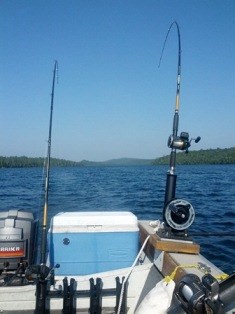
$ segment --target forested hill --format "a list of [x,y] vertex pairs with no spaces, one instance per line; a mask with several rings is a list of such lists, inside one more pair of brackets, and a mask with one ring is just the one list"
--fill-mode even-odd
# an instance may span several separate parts
[[[40,158],[42,157],[37,158],[33,158],[24,156],[19,157],[15,156],[11,157],[4,157],[0,156],[0,168],[12,168],[37,167],[43,167],[45,160],[45,158]],[[80,164],[82,163],[65,160],[63,159],[51,158],[51,166],[77,166],[82,165]]]
[[[235,164],[235,147],[223,149],[216,148],[218,149],[212,149],[195,151],[191,151],[187,154],[184,152],[178,152],[177,155],[177,164]],[[155,160],[153,164],[156,165],[160,165],[169,164],[169,155],[167,156],[162,157],[155,159]]]
[[[235,147],[230,148],[222,149],[213,149],[194,151],[190,151],[187,155],[183,152],[177,152],[177,164],[235,164]],[[161,157],[154,160],[149,159],[127,158],[123,158],[110,160],[102,162],[83,161],[77,162],[65,160],[63,159],[51,158],[51,166],[64,167],[69,166],[67,167],[79,166],[83,167],[100,166],[133,166],[156,165],[160,165],[169,164],[169,155],[167,156]],[[45,158],[32,158],[24,156],[20,157],[4,157],[0,156],[0,168],[11,168],[15,167],[19,168],[28,167],[43,167]]]
[[81,161],[81,164],[84,166],[142,166],[153,165],[154,159],[147,159],[129,158],[119,158],[117,159],[113,159],[101,162],[94,162],[85,160]]
[[[79,162],[77,162],[61,159],[51,158],[51,167],[70,167],[79,166],[84,167],[115,166],[137,166],[152,165],[154,160],[155,159],[149,159],[127,158],[123,158],[108,160],[109,161],[97,162],[84,160]],[[0,168],[12,168],[35,167],[43,167],[46,158],[30,158],[25,156],[19,157],[16,156],[12,157],[4,157],[0,156]]]

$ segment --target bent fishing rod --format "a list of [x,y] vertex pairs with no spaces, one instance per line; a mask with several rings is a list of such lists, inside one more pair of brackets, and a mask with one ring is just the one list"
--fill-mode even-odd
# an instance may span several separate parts
[[49,184],[50,168],[51,152],[51,148],[52,126],[52,121],[53,113],[54,99],[55,79],[58,72],[58,63],[56,60],[55,63],[53,73],[52,89],[51,96],[50,114],[49,127],[48,145],[47,150],[46,166],[45,183],[45,195],[43,211],[42,233],[41,244],[41,257],[40,261],[41,265],[45,265],[46,263],[47,238],[47,228],[48,206],[48,202]]
[[174,112],[172,133],[168,139],[167,147],[171,148],[170,159],[170,167],[167,173],[164,204],[163,217],[167,225],[177,231],[185,229],[192,223],[194,216],[194,211],[191,205],[187,201],[181,200],[175,200],[176,184],[177,176],[175,172],[176,162],[176,151],[179,150],[184,151],[188,154],[188,150],[191,145],[191,141],[194,140],[196,144],[200,141],[201,137],[198,136],[196,139],[189,139],[189,134],[186,132],[181,132],[179,137],[178,135],[179,117],[180,96],[181,78],[181,41],[179,25],[176,21],[173,21],[170,26],[167,32],[163,46],[160,58],[158,67],[160,67],[164,51],[169,34],[174,25],[177,29],[178,43],[178,53],[177,76],[176,87],[175,108]]
[[177,77],[176,94],[175,101],[175,108],[173,122],[173,127],[172,134],[168,140],[168,145],[171,149],[170,160],[170,168],[167,174],[167,178],[165,194],[165,199],[164,203],[165,205],[175,197],[176,183],[177,175],[175,174],[176,154],[176,150],[181,146],[176,144],[174,140],[177,139],[178,128],[179,122],[179,106],[180,102],[181,72],[181,40],[179,27],[178,23],[175,21],[171,23],[171,24],[167,32],[163,46],[160,58],[158,67],[160,67],[167,40],[170,32],[173,26],[176,26],[177,30],[178,40],[178,54]]

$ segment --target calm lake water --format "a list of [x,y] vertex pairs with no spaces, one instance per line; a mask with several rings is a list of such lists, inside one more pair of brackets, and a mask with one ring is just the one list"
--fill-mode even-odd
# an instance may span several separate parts
[[[140,219],[150,219],[154,220],[162,218],[162,214],[167,166],[147,166],[145,167],[86,167],[64,168],[52,168],[51,173],[49,199],[49,219],[58,212],[65,211],[116,210],[130,210]],[[198,165],[196,166],[177,166],[177,197],[184,198],[191,202],[196,212],[196,219],[190,228],[190,232],[228,232],[230,236],[195,236],[194,240],[200,244],[202,253],[224,271],[230,273],[235,270],[235,165]],[[43,203],[43,171],[39,168],[27,168],[17,169],[0,169],[0,210],[19,209],[33,210],[41,219]]]

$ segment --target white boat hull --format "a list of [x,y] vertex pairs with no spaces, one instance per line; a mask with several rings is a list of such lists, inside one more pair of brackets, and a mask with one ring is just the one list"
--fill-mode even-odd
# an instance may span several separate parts
[[[77,296],[74,300],[75,303],[76,313],[89,313],[90,303],[90,298],[86,296],[79,296],[79,291],[89,291],[90,287],[90,278],[101,278],[103,285],[102,289],[115,289],[115,277],[121,278],[128,276],[127,309],[127,314],[142,313],[137,310],[141,303],[149,292],[164,278],[171,275],[178,266],[178,270],[175,274],[174,279],[176,283],[186,274],[192,273],[201,278],[205,273],[207,271],[217,278],[224,273],[199,253],[169,252],[158,249],[158,246],[172,246],[165,240],[160,240],[156,238],[156,234],[154,228],[150,227],[148,221],[139,221],[141,243],[148,236],[150,236],[145,248],[145,252],[142,252],[137,264],[130,273],[130,268],[124,268],[105,272],[79,276],[68,276],[68,282],[74,277],[76,284],[76,292]],[[10,314],[17,313],[35,313],[36,301],[36,284],[31,284],[24,286],[4,286],[0,287],[0,313],[6,313]],[[48,294],[54,294],[54,297],[47,297],[46,306],[50,313],[61,313],[63,306],[63,282],[64,276],[55,276],[55,284],[50,286]],[[116,299],[115,295],[111,296],[102,296],[102,313],[115,313]],[[226,313],[234,313],[235,307],[235,297],[234,302],[227,307]],[[178,307],[176,313],[185,313],[182,309]],[[159,307],[155,309],[155,314],[160,313]],[[185,243],[186,247],[186,251],[189,250],[189,243]],[[174,246],[177,252],[177,240]],[[55,297],[56,292],[59,297]],[[194,244],[192,247],[195,250]],[[181,244],[179,244],[182,250]]]

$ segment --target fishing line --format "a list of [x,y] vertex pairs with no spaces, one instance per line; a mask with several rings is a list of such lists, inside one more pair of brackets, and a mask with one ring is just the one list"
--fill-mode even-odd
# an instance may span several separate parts
[[235,236],[235,232],[223,232],[225,233],[221,232],[222,233],[218,232],[200,232],[196,233],[198,232],[193,233],[195,232],[190,232],[190,236]]

